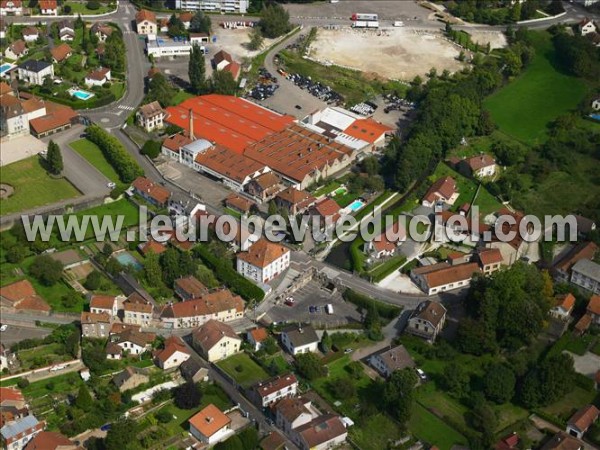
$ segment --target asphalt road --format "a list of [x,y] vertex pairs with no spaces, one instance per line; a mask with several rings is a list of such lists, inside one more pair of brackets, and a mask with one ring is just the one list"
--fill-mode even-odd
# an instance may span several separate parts
[[28,326],[20,326],[11,324],[8,320],[5,319],[5,315],[3,312],[2,316],[3,324],[7,324],[7,328],[6,331],[0,332],[0,342],[8,347],[15,343],[25,339],[36,338],[43,338],[50,334],[52,330],[50,329]]

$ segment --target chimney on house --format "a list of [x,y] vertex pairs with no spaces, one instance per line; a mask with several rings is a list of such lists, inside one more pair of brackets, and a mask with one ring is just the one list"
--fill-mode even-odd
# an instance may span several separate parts
[[189,113],[190,123],[190,129],[189,136],[192,141],[196,140],[195,139],[194,132],[194,124],[193,115],[193,111],[190,107]]

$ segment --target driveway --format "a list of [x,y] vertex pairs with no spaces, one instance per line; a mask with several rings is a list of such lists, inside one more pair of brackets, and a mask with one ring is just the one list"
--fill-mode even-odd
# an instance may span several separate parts
[[563,352],[573,356],[575,371],[588,377],[593,378],[600,367],[600,356],[592,353],[588,351],[583,355],[581,356],[568,351]]

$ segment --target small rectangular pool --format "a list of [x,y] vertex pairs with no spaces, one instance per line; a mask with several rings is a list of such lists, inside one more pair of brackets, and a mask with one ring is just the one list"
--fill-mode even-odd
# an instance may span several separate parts
[[593,113],[595,114],[590,114],[590,117],[595,120],[600,121],[600,113]]
[[355,212],[364,206],[365,203],[362,201],[358,199],[356,200],[355,200],[350,204],[349,204],[347,208],[352,212]]
[[2,63],[4,64],[0,65],[0,76],[5,74],[5,72],[6,72],[15,67],[16,67],[15,65],[8,63]]
[[137,270],[142,269],[142,265],[134,256],[124,250],[123,252],[118,253],[114,256],[121,265],[126,266],[130,266]]
[[84,90],[78,89],[70,89],[68,92],[73,96],[81,100],[87,100],[95,95],[95,94]]

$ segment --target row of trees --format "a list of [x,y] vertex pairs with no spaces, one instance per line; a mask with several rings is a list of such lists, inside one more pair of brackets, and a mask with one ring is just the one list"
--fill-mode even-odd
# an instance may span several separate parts
[[510,0],[490,1],[467,0],[465,1],[456,1],[448,2],[448,9],[454,15],[462,18],[469,22],[482,23],[494,25],[513,23],[524,20],[535,18],[538,10],[546,10],[549,14],[554,15],[558,14],[564,11],[561,0],[527,0],[523,2]]
[[87,127],[86,132],[88,139],[94,143],[99,147],[106,158],[113,167],[119,176],[120,180],[124,183],[130,183],[138,177],[143,175],[143,170],[125,148],[121,142],[107,131],[103,129],[99,126],[94,124]]
[[147,253],[144,263],[144,268],[143,273],[146,280],[149,285],[168,295],[168,291],[166,287],[172,287],[175,280],[181,277],[195,274],[197,264],[192,258],[190,253],[186,252],[182,252],[172,247],[171,247],[159,256],[153,252]]

